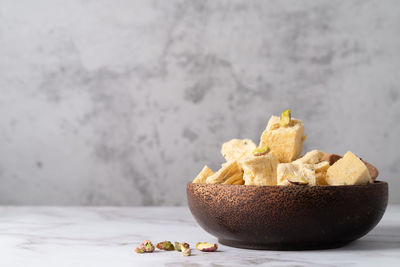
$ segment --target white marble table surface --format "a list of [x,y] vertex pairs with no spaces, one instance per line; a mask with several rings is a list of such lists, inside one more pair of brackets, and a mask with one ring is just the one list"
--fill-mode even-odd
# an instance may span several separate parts
[[70,267],[83,266],[93,266],[97,267],[108,266],[212,266],[334,266],[400,266],[400,205],[388,206],[385,216],[377,227],[366,236],[359,240],[342,248],[329,250],[293,252],[244,250],[220,245],[220,253],[204,253],[194,250],[192,257],[184,257],[174,251],[168,252],[160,251],[150,254],[135,254],[134,249],[142,239],[149,239],[155,242],[165,240],[189,242],[192,246],[199,241],[217,242],[215,238],[207,233],[198,226],[186,207],[128,207],[0,207],[0,267],[27,266],[66,266]]

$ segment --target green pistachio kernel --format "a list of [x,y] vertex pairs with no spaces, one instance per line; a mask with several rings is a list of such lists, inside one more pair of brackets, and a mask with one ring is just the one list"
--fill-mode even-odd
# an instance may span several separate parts
[[280,126],[281,126],[285,127],[289,125],[291,120],[291,112],[288,108],[287,110],[283,111],[280,117]]
[[267,154],[269,152],[269,148],[270,147],[266,146],[261,148],[255,148],[257,149],[253,150],[252,154],[255,156],[261,156]]
[[145,250],[139,247],[136,247],[135,250],[136,253],[145,253]]
[[174,244],[175,250],[180,251],[181,251],[181,243],[179,242],[175,242]]

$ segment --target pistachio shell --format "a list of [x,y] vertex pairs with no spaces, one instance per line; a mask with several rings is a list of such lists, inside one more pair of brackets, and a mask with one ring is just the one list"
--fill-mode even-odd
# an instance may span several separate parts
[[149,240],[144,240],[135,250],[136,253],[149,253],[153,252],[155,248],[151,241]]
[[176,251],[181,251],[181,243],[179,242],[174,242],[174,246]]
[[182,242],[183,243],[179,243],[181,244],[181,249],[183,257],[184,256],[189,256],[191,255],[191,251],[190,246],[188,243]]
[[145,253],[145,250],[139,247],[136,247],[135,250],[136,253]]

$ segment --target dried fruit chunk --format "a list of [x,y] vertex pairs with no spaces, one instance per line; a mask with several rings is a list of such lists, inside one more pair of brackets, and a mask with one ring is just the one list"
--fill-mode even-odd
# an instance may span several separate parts
[[273,154],[267,153],[266,155],[248,158],[242,161],[241,164],[244,171],[243,178],[245,185],[276,185],[277,181],[276,179],[277,173],[277,166],[279,162]]
[[324,152],[317,150],[314,150],[307,152],[304,156],[294,161],[293,163],[313,164],[315,164],[321,162],[322,160],[321,161],[322,157],[326,154]]
[[243,174],[240,172],[237,173],[233,175],[224,182],[222,183],[225,184],[234,184],[241,183],[243,181],[244,183],[243,178]]
[[330,163],[326,161],[322,161],[322,162],[315,164],[314,165],[315,172],[318,173],[326,172],[330,166],[329,164]]
[[200,242],[196,244],[196,248],[201,251],[204,252],[214,252],[218,249],[218,245],[217,244],[213,244],[206,242]]
[[248,139],[233,139],[223,144],[221,149],[221,153],[225,159],[229,162],[234,160],[239,161],[244,158],[250,156],[251,156],[252,151],[257,147],[255,143],[252,140]]
[[181,251],[181,243],[179,242],[174,242],[174,246],[176,251]]
[[345,183],[348,185],[352,185],[372,183],[373,182],[370,175],[369,171],[365,164],[355,155],[349,150],[343,157],[337,161],[331,166],[327,170],[326,182],[330,185],[342,185]]
[[275,155],[280,163],[288,163],[293,161],[300,157],[303,148],[304,126],[301,120],[298,120],[292,117],[290,124],[286,127],[281,127],[275,128],[274,125],[279,124],[280,117],[276,116],[271,116],[268,122],[268,124],[261,137],[259,147],[263,147],[267,146],[271,149],[271,153]]
[[155,248],[151,241],[149,240],[145,240],[138,246],[140,247],[135,248],[135,252],[138,253],[149,253],[153,252]]
[[297,185],[308,185],[308,181],[303,178],[299,176],[291,176],[287,178],[287,181],[292,184]]
[[[362,160],[362,161],[366,166],[367,167],[371,177],[372,181],[375,181],[379,173],[378,171],[374,166],[367,162]],[[324,160],[329,161],[330,165],[332,165],[341,158],[342,158],[341,156],[334,154],[325,154],[322,160]]]
[[261,156],[267,154],[269,152],[269,148],[267,145],[266,147],[258,148],[257,148],[254,150],[253,150],[252,154],[255,156]]
[[206,179],[210,176],[214,174],[214,173],[206,164],[201,171],[192,182],[193,183],[206,183]]
[[287,110],[283,111],[280,117],[280,126],[281,126],[285,127],[289,125],[291,120],[291,112],[290,110]]
[[175,249],[173,244],[169,241],[165,241],[157,243],[156,247],[160,250],[162,250],[171,251]]
[[206,181],[207,184],[220,184],[224,182],[234,175],[242,175],[242,171],[237,161],[232,161],[225,164],[224,164],[222,168],[218,171],[212,175],[207,178]]
[[282,164],[278,164],[277,171],[277,184],[280,185],[288,185],[292,184],[288,179],[288,178],[295,177],[300,177],[308,182],[308,185],[312,186],[316,185],[316,175],[314,167],[314,164],[308,164],[288,163],[280,163]]
[[183,256],[189,256],[191,255],[191,251],[190,246],[188,243],[183,242],[182,244],[181,242],[181,251]]

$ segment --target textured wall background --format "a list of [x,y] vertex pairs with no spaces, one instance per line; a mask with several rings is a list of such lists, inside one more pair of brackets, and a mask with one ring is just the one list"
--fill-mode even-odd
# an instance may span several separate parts
[[397,1],[314,1],[127,1],[50,0],[28,1],[0,0],[0,204],[185,205],[185,183],[193,178],[206,162],[215,169],[222,161],[219,151],[221,143],[235,137],[249,137],[257,142],[270,114],[279,114],[284,108],[291,108],[294,116],[304,121],[308,137],[305,148],[340,153],[351,150],[380,168],[380,179],[390,181],[391,202],[400,202],[399,151],[400,123],[400,6]]

